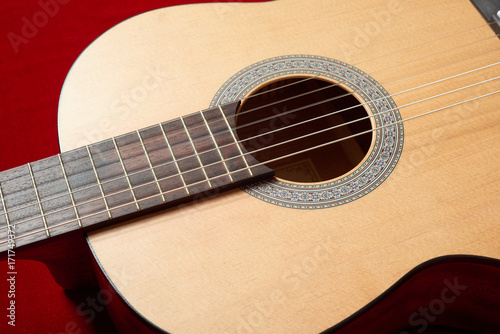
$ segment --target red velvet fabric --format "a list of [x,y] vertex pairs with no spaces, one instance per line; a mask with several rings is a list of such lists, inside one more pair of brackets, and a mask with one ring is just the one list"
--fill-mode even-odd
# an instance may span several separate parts
[[[132,16],[152,9],[191,2],[208,2],[208,0],[151,0],[145,1],[117,0],[1,0],[0,8],[0,171],[59,153],[57,130],[57,112],[59,95],[67,72],[80,53],[101,34],[118,23]],[[113,333],[113,329],[105,311],[97,312],[95,319],[89,322],[89,316],[77,314],[78,306],[96,297],[98,290],[90,290],[67,295],[53,280],[45,266],[37,262],[17,259],[15,288],[16,314],[15,327],[7,325],[8,303],[7,261],[0,261],[0,333]]]

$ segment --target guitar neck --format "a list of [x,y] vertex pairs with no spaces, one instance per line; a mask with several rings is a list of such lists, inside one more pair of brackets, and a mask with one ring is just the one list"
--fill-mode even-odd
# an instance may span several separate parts
[[94,228],[118,219],[123,219],[135,214],[148,212],[218,193],[222,190],[271,176],[273,171],[255,161],[238,141],[235,130],[234,117],[238,102],[206,110],[70,151],[0,173],[0,251],[33,243],[76,230]]

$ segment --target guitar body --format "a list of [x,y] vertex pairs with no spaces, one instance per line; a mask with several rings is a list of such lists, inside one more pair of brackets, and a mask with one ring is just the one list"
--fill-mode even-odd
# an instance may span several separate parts
[[[266,201],[240,188],[89,233],[88,240],[95,259],[111,284],[135,311],[160,329],[173,333],[313,333],[323,331],[364,307],[417,265],[440,256],[463,254],[500,258],[499,186],[500,95],[493,95],[404,123],[401,155],[383,182],[353,201],[316,208],[291,208]],[[176,6],[144,13],[123,22],[101,36],[78,59],[68,75],[61,94],[59,117],[60,142],[63,151],[207,108],[226,81],[248,66],[279,56],[310,55],[339,60],[371,75],[392,97],[403,119],[499,90],[499,80],[402,108],[402,106],[500,75],[500,65],[415,90],[422,85],[497,62],[500,58],[500,42],[469,1],[371,1],[277,0],[264,3],[218,3]],[[453,283],[456,276],[443,278]]]

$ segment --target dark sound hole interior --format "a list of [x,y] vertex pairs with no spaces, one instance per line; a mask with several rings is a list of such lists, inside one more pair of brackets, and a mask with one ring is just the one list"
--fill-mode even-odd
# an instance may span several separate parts
[[[334,179],[350,171],[362,161],[368,152],[372,139],[372,132],[310,150],[312,148],[343,138],[372,129],[370,119],[368,118],[345,125],[343,124],[368,116],[366,110],[355,97],[342,88],[326,81],[314,78],[304,81],[305,77],[294,77],[270,83],[263,86],[242,103],[237,116],[237,133],[245,148],[259,161],[274,169],[278,178],[293,182],[320,182]],[[306,152],[288,156],[294,153],[308,150]],[[291,140],[308,135],[304,139]],[[276,145],[284,142],[288,143]]]

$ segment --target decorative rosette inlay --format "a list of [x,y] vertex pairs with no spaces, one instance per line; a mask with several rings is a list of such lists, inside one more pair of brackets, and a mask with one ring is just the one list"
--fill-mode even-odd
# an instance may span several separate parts
[[241,100],[257,87],[268,81],[287,76],[300,75],[320,76],[341,83],[358,94],[371,112],[377,130],[373,131],[375,143],[363,163],[346,175],[331,181],[309,184],[299,184],[280,180],[276,178],[244,186],[243,190],[255,197],[270,203],[281,206],[300,209],[314,209],[331,207],[351,202],[369,193],[382,183],[390,174],[396,166],[402,151],[403,143],[403,123],[395,123],[401,121],[401,117],[395,103],[383,87],[367,74],[354,67],[339,61],[322,57],[305,55],[292,55],[268,59],[250,66],[231,77],[219,90],[211,102],[211,106],[215,106]]

